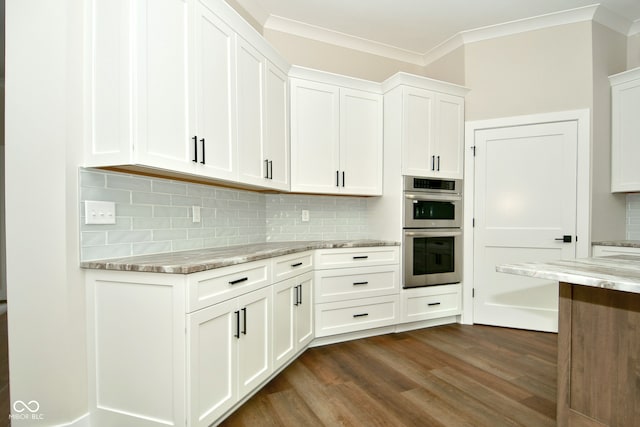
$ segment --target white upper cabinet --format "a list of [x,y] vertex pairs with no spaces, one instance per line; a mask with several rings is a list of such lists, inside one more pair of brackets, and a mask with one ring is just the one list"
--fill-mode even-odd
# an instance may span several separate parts
[[329,194],[338,192],[339,166],[339,88],[331,85],[297,79],[291,79],[291,161],[292,191]]
[[289,176],[288,103],[287,88],[288,84],[286,74],[265,57],[256,49],[242,38],[238,38],[237,51],[237,77],[238,143],[239,181],[248,184],[283,190],[289,190]]
[[341,190],[350,194],[377,195],[382,194],[382,164],[383,112],[382,95],[358,90],[340,88],[340,154]]
[[195,35],[192,67],[195,80],[195,128],[189,136],[191,160],[194,165],[194,172],[207,176],[223,179],[233,179],[237,176],[235,164],[236,158],[235,148],[236,134],[235,95],[234,91],[235,81],[235,44],[236,34],[203,3],[195,0]]
[[396,134],[388,133],[387,137],[400,139],[402,155],[402,175],[408,175],[459,179],[463,178],[464,121],[464,99],[467,89],[456,85],[403,73],[398,73],[383,84],[386,93],[394,99],[402,99],[397,109],[387,109],[385,119],[392,129],[397,129]]
[[[282,76],[289,67],[258,33],[222,0],[172,0],[99,2],[94,0],[88,6],[87,33],[88,37],[85,74],[88,88],[85,103],[87,111],[85,166],[131,166],[219,180],[288,189],[288,156],[282,152],[288,150],[286,80]],[[268,78],[268,63],[278,64],[280,81]],[[272,158],[266,158],[268,142],[279,141]],[[265,114],[265,107],[274,109],[273,114]],[[268,84],[277,84],[271,91]]]
[[382,96],[374,91],[362,90],[356,86],[364,86],[363,81],[353,80],[355,87],[345,87],[353,81],[347,78],[337,78],[336,76],[309,70],[297,71],[315,78],[319,76],[327,81],[336,80],[336,84],[301,78],[290,79],[291,89],[291,189],[298,192],[332,194],[369,195],[382,195]]
[[637,166],[640,154],[640,67],[610,77],[612,89],[612,145],[611,176],[612,182],[611,186],[612,192],[635,192],[640,191],[640,167]]

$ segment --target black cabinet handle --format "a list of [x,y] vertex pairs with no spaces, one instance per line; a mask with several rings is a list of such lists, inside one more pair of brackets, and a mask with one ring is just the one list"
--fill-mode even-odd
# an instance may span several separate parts
[[428,306],[437,306],[441,304],[440,302],[436,302],[432,303],[428,303]]
[[354,313],[353,318],[365,317],[368,316],[368,313],[363,313],[361,314],[355,314]]
[[194,157],[192,161],[197,163],[198,160],[197,159],[198,156],[197,155],[198,150],[197,145],[197,136],[195,136],[192,138],[194,142]]
[[240,313],[239,311],[235,311],[234,313],[236,317],[236,334],[234,334],[235,337],[239,339],[240,337]]
[[435,169],[435,156],[432,156],[431,163],[431,170],[434,171]]
[[273,161],[271,160],[270,159],[268,164],[269,168],[269,179],[273,179]]
[[227,282],[231,285],[235,285],[235,284],[243,282],[248,280],[248,277],[245,277],[238,279]]
[[269,160],[267,159],[264,160],[265,166],[265,173],[264,177],[265,179],[269,179]]
[[247,333],[247,311],[246,307],[241,309],[243,313],[243,330],[242,332],[245,336]]
[[345,187],[345,173],[343,170],[342,175],[342,187]]
[[296,286],[294,287],[295,293],[294,300],[294,306],[298,306],[299,304],[299,299],[298,290],[299,292],[298,286]]
[[362,281],[364,282],[354,282],[353,285],[356,286],[361,285],[365,285],[369,283],[366,281]]
[[302,305],[302,285],[298,285],[299,290],[298,294],[299,302],[298,300],[299,305]]
[[205,164],[205,140],[204,138],[200,140],[202,145],[202,159],[200,163],[203,164]]
[[565,243],[571,243],[572,241],[572,236],[570,235],[565,235],[561,238],[557,238],[554,240],[559,241],[561,241]]
[[339,187],[339,171],[336,171],[336,187]]
[[368,256],[354,256],[353,258],[354,260],[359,259],[368,259]]
[[437,171],[440,171],[440,157],[438,154],[437,159]]
[[291,267],[294,268],[302,265],[303,264],[302,262],[298,262],[298,263],[291,264]]

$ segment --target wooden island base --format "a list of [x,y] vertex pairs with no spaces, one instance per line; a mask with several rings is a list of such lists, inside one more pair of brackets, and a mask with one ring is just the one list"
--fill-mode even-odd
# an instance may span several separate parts
[[640,426],[640,294],[560,282],[558,354],[558,426],[600,426],[625,427]]

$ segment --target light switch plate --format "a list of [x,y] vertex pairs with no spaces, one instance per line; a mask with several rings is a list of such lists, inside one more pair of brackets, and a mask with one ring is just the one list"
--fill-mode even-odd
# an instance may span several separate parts
[[309,210],[302,210],[302,216],[301,221],[304,222],[308,222],[310,217],[309,212]]
[[116,224],[115,202],[96,201],[85,201],[85,224]]

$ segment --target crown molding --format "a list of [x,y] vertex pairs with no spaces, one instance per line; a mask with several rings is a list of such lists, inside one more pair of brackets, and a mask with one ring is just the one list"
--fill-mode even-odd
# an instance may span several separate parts
[[239,4],[242,8],[254,18],[263,28],[270,15],[268,11],[262,7],[259,1],[251,0],[235,0],[235,3]]
[[[450,53],[466,44],[532,31],[563,25],[589,21],[597,22],[615,31],[627,36],[635,35],[640,33],[640,19],[632,22],[616,14],[600,4],[596,4],[522,19],[460,32],[425,53],[420,53],[373,41],[294,20],[274,15],[269,15],[264,20],[263,28],[293,35],[364,52],[420,66],[426,66]],[[255,9],[261,9],[255,17],[259,22],[266,12],[253,0],[235,0],[253,14]]]
[[270,15],[264,24],[264,28],[335,45],[405,62],[423,66],[423,61],[422,54],[388,45],[309,24],[274,15]]

